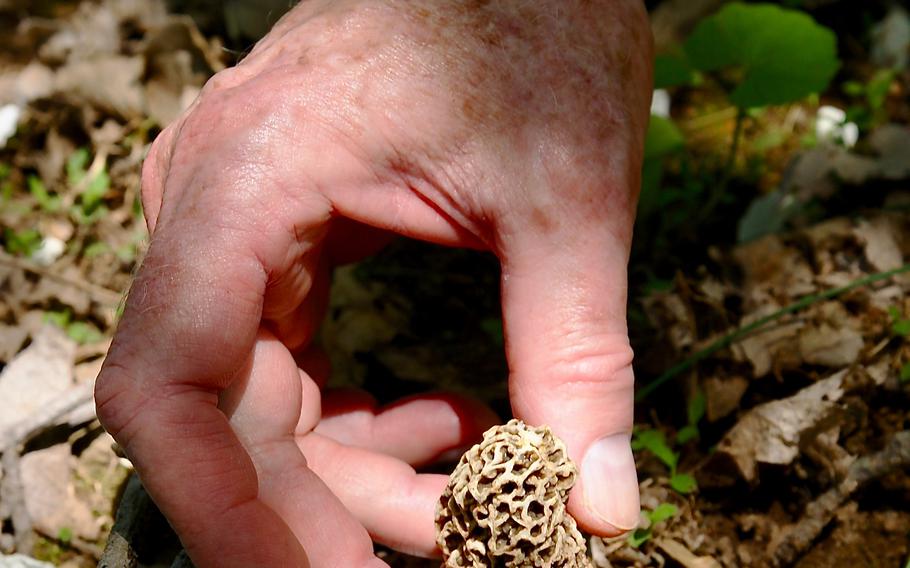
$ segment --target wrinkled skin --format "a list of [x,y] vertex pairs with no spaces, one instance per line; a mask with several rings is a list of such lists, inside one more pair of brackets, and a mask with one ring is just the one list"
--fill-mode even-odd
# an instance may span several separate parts
[[638,523],[638,492],[629,441],[632,423],[632,357],[625,323],[626,269],[650,93],[651,38],[640,0],[306,1],[282,19],[241,64],[212,78],[191,108],[155,140],[143,172],[143,203],[153,239],[95,391],[99,418],[130,455],[144,483],[199,566],[379,566],[369,538],[415,554],[435,555],[433,510],[447,477],[417,474],[412,467],[472,442],[497,419],[480,404],[454,396],[417,397],[379,409],[365,393],[320,391],[327,372],[323,357],[308,346],[325,310],[331,266],[375,252],[395,233],[448,245],[492,250],[502,262],[502,292],[511,399],[515,415],[532,424],[550,424],[582,471],[569,506],[582,528],[597,534],[616,534]]

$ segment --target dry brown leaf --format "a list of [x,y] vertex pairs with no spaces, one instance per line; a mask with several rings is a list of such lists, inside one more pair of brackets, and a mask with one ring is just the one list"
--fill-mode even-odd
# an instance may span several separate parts
[[[805,324],[801,321],[791,321],[768,326],[755,333],[749,335],[733,346],[732,351],[737,360],[746,360],[751,364],[754,377],[761,377],[768,374],[774,368],[791,368],[799,365],[801,359],[796,339]],[[768,305],[747,316],[741,321],[740,326],[745,326],[779,309],[773,304]]]
[[671,558],[685,568],[721,568],[720,562],[709,556],[697,556],[682,544],[672,539],[664,538],[659,538],[655,540],[655,544]]
[[736,410],[749,385],[749,381],[745,378],[740,376],[734,376],[726,378],[711,377],[702,382],[706,401],[706,417],[709,422],[714,422],[725,417]]
[[93,106],[127,119],[144,117],[146,104],[141,81],[145,68],[143,57],[111,55],[96,57],[92,59],[80,59],[71,61],[58,70],[55,82],[55,87],[57,91],[80,102]]
[[901,238],[901,230],[893,219],[883,216],[878,216],[872,219],[860,221],[858,225],[854,230],[859,241],[863,244],[866,258],[877,271],[885,271],[897,268],[905,264],[900,244]]
[[804,362],[831,367],[841,367],[849,365],[855,362],[863,348],[864,342],[862,334],[856,330],[849,327],[833,327],[825,323],[815,327],[807,327],[803,329],[798,338],[799,352]]
[[842,370],[827,378],[805,388],[790,397],[762,404],[748,411],[724,437],[718,445],[717,454],[731,457],[744,479],[751,482],[757,480],[757,467],[759,463],[785,465],[789,464],[799,455],[801,446],[809,442],[826,428],[837,413],[837,402],[843,394],[843,383],[848,371]]
[[66,443],[22,455],[20,464],[24,498],[29,515],[36,529],[55,538],[63,528],[71,529],[74,535],[87,540],[97,540],[100,536],[100,528],[96,522],[88,505],[77,498],[71,477],[73,462],[70,444]]
[[73,385],[72,370],[76,345],[63,331],[53,325],[45,325],[33,338],[32,343],[6,366],[0,374],[0,433],[4,432],[68,389]]

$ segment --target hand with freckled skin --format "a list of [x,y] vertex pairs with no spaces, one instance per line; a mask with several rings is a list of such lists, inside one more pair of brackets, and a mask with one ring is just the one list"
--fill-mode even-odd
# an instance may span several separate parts
[[625,319],[626,272],[651,88],[651,37],[641,0],[310,0],[288,13],[240,65],[213,76],[191,108],[156,139],[143,169],[142,196],[152,241],[95,390],[99,418],[130,456],[142,480],[198,566],[378,566],[371,539],[414,554],[435,555],[433,512],[447,476],[415,473],[414,467],[476,440],[498,418],[478,403],[455,396],[422,396],[378,409],[366,393],[322,391],[327,365],[309,343],[326,309],[331,267],[373,253],[396,234],[453,246],[492,250],[501,261],[503,312],[513,414],[533,425],[547,424],[566,444],[581,472],[568,506],[583,530],[610,536],[636,526],[640,506],[631,449],[633,374]]

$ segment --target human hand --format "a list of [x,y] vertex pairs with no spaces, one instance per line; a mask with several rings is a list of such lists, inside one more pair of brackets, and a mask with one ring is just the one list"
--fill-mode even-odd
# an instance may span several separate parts
[[[454,246],[487,248],[501,259],[503,308],[511,401],[515,415],[532,424],[548,424],[565,442],[582,472],[568,506],[582,528],[604,536],[634,527],[638,518],[638,491],[629,440],[632,423],[632,357],[625,326],[626,268],[650,92],[650,32],[640,0],[521,2],[315,0],[296,7],[239,66],[215,75],[189,110],[156,139],[143,171],[143,202],[152,240],[95,391],[99,417],[132,459],[146,486],[199,566],[301,565],[354,566],[378,564],[368,537],[414,553],[433,554],[433,511],[446,477],[415,474],[411,466],[471,440],[493,417],[470,401],[450,397],[418,398],[374,415],[344,395],[319,395],[320,367],[308,345],[325,309],[331,266],[374,251],[394,233]],[[320,425],[321,402],[335,407]]]

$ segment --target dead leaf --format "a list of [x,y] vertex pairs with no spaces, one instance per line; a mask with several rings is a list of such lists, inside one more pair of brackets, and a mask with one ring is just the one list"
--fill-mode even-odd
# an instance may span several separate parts
[[24,498],[29,515],[36,529],[55,538],[63,528],[71,530],[75,536],[88,540],[97,540],[100,535],[100,528],[95,521],[88,505],[77,498],[71,477],[73,461],[70,444],[64,443],[41,450],[30,452],[22,456],[20,464]]
[[20,422],[44,404],[49,402],[72,386],[72,369],[76,345],[57,327],[45,324],[34,338],[30,346],[11,361],[0,374],[0,434]]
[[0,361],[8,362],[18,353],[28,336],[28,332],[23,327],[16,325],[11,325],[0,323]]
[[709,422],[714,422],[725,417],[736,410],[749,385],[749,381],[745,378],[740,376],[734,376],[725,378],[711,377],[702,382],[706,401],[706,417]]
[[39,63],[33,62],[24,67],[4,72],[0,76],[0,104],[26,104],[32,101],[48,97],[54,92],[54,73],[47,67]]
[[[796,320],[766,326],[759,331],[749,335],[733,345],[731,349],[735,357],[739,360],[746,360],[751,364],[754,377],[761,377],[770,373],[773,368],[791,368],[799,365],[801,359],[796,341],[804,322]],[[777,310],[777,306],[773,304],[766,304],[763,308],[743,318],[739,327],[745,326]]]
[[671,558],[680,564],[685,568],[721,568],[720,562],[709,556],[698,556],[694,554],[682,544],[672,539],[664,538],[659,538],[655,540],[655,544],[667,554]]
[[660,292],[649,295],[643,302],[646,313],[653,326],[663,332],[672,347],[678,352],[682,352],[691,347],[696,341],[696,329],[691,310],[678,293]]
[[748,300],[754,297],[753,290],[760,290],[788,298],[795,298],[815,291],[814,273],[803,254],[794,247],[787,244],[777,235],[769,235],[737,247],[733,252],[733,256],[743,271],[744,275],[743,287],[746,293]]
[[54,65],[59,65],[67,61],[80,60],[119,53],[121,40],[120,36],[119,21],[107,6],[82,1],[72,16],[64,21],[62,28],[52,36],[39,48],[38,55],[42,61]]
[[798,341],[800,354],[803,360],[808,363],[832,367],[841,367],[852,364],[857,360],[864,345],[862,334],[854,329],[847,327],[833,327],[827,324],[823,324],[816,327],[806,327],[799,335]]
[[836,414],[837,402],[843,394],[843,383],[848,371],[844,369],[827,378],[805,388],[790,397],[770,402],[757,406],[744,415],[719,443],[716,454],[725,455],[733,460],[744,479],[751,482],[757,480],[757,467],[759,463],[786,465],[799,455],[800,446],[808,442],[823,431]]
[[892,219],[884,216],[880,216],[867,220],[861,220],[854,230],[859,241],[863,244],[866,258],[877,271],[885,271],[898,268],[904,264],[904,260],[900,245],[900,229]]
[[79,102],[86,103],[127,119],[134,118],[142,118],[145,114],[145,99],[141,81],[146,66],[142,57],[111,55],[85,59],[72,60],[58,70],[55,82],[56,91]]

